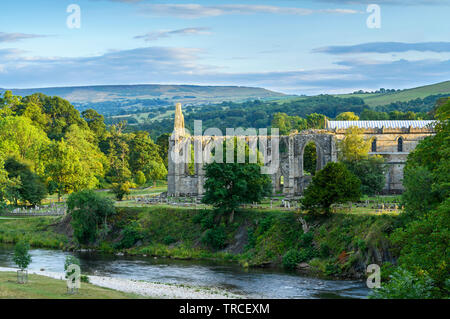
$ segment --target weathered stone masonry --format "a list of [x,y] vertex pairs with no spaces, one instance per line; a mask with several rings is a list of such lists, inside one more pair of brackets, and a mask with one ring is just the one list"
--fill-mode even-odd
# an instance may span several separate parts
[[[308,130],[286,136],[279,136],[279,166],[275,173],[271,174],[273,192],[292,196],[301,195],[313,177],[305,174],[303,167],[303,162],[305,146],[311,141],[315,143],[317,156],[316,170],[320,170],[329,162],[336,162],[338,153],[337,146],[337,141],[344,138],[346,129],[351,126],[356,126],[364,128],[364,133],[368,138],[374,138],[373,148],[371,153],[384,156],[389,167],[386,177],[385,193],[399,193],[403,191],[402,181],[403,177],[403,169],[408,153],[413,150],[421,139],[433,134],[432,121],[327,121],[325,130]],[[177,104],[176,109],[174,131],[169,141],[168,195],[173,196],[187,195],[192,196],[201,196],[204,192],[205,173],[203,165],[211,161],[211,152],[215,145],[223,142],[228,136],[191,136],[185,133],[181,104]],[[269,135],[267,139],[267,165],[271,165],[271,156],[277,152],[272,150],[272,140]],[[191,147],[194,151],[194,173],[190,174],[189,163],[191,159]],[[185,160],[179,161],[173,158],[173,154],[177,154]],[[251,139],[256,139],[255,135],[240,138]]]

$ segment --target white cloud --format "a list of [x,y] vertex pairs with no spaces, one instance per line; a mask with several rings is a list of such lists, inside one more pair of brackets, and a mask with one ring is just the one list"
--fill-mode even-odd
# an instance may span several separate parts
[[12,33],[0,32],[0,43],[3,42],[16,42],[21,40],[28,39],[38,38],[47,37],[44,35],[31,34],[21,33]]
[[149,32],[143,35],[136,36],[133,38],[138,39],[143,39],[146,41],[153,41],[157,40],[161,38],[165,38],[176,35],[211,35],[210,28],[200,27],[192,27],[190,28],[186,28],[174,30],[165,30],[153,32]]
[[269,5],[244,5],[240,4],[226,5],[218,5],[206,6],[198,4],[146,4],[141,7],[142,12],[149,15],[164,16],[173,16],[183,18],[193,18],[212,17],[226,15],[237,15],[260,14],[273,14],[296,15],[309,15],[315,13],[357,14],[361,12],[351,9],[323,9],[317,10],[293,7],[285,7]]
[[426,59],[414,61],[400,59],[387,61],[361,58],[349,58],[338,61],[335,66],[326,69],[294,70],[283,72],[272,71],[247,73],[239,72],[224,72],[224,66],[206,65],[201,62],[204,52],[198,49],[190,48],[146,47],[129,50],[113,51],[99,56],[74,58],[26,56],[26,52],[15,49],[0,49],[0,87],[31,87],[85,85],[128,84],[141,84],[150,83],[173,84],[228,85],[259,86],[287,93],[312,94],[331,92],[350,92],[360,88],[373,89],[382,87],[397,88],[411,87],[448,80],[450,76],[450,60]]

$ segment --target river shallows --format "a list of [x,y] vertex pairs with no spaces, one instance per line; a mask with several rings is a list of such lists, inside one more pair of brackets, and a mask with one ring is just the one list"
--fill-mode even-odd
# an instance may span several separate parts
[[[199,261],[185,261],[148,257],[116,256],[82,252],[72,253],[55,250],[34,249],[30,251],[33,260],[29,268],[36,270],[44,269],[47,271],[64,272],[64,261],[67,255],[72,254],[80,258],[82,273],[91,275],[107,276],[163,283],[184,284],[196,286],[215,287],[222,288],[248,297],[279,298],[365,298],[369,292],[362,281],[346,281],[326,280],[302,276],[278,270],[260,269],[244,269],[236,265],[222,263]],[[12,260],[13,252],[13,245],[0,245],[0,267],[15,267]]]

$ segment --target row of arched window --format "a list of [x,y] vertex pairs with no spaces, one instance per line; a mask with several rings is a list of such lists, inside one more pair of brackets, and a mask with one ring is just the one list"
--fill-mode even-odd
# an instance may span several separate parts
[[[399,152],[403,152],[403,138],[401,137],[398,138],[397,147],[397,151]],[[377,139],[374,139],[372,142],[372,152],[377,152]]]

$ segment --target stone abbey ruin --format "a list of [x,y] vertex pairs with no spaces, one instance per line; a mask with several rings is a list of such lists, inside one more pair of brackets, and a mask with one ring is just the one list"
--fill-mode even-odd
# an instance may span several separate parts
[[[364,129],[364,134],[367,139],[373,138],[370,154],[383,156],[388,166],[385,186],[383,192],[387,194],[397,194],[403,192],[403,169],[409,152],[413,150],[421,139],[434,134],[433,121],[330,121],[326,120],[325,129],[307,130],[274,139],[270,136],[252,136],[248,135],[236,136],[250,144],[259,139],[264,139],[266,149],[262,152],[264,159],[264,166],[275,167],[270,173],[273,192],[293,196],[301,195],[312,179],[311,175],[306,173],[304,169],[304,153],[306,145],[311,142],[315,143],[317,156],[316,163],[316,170],[322,169],[327,163],[338,159],[338,151],[337,142],[345,137],[345,133],[348,128],[354,126]],[[174,130],[169,140],[168,196],[201,196],[204,192],[205,173],[203,166],[212,160],[212,149],[231,136],[221,136],[208,130],[198,135],[190,135],[185,131],[184,120],[180,104],[176,104]],[[189,169],[189,164],[192,160],[192,148],[194,156],[193,164],[195,169]],[[174,156],[184,160],[174,160]],[[277,165],[272,165],[277,158]]]

